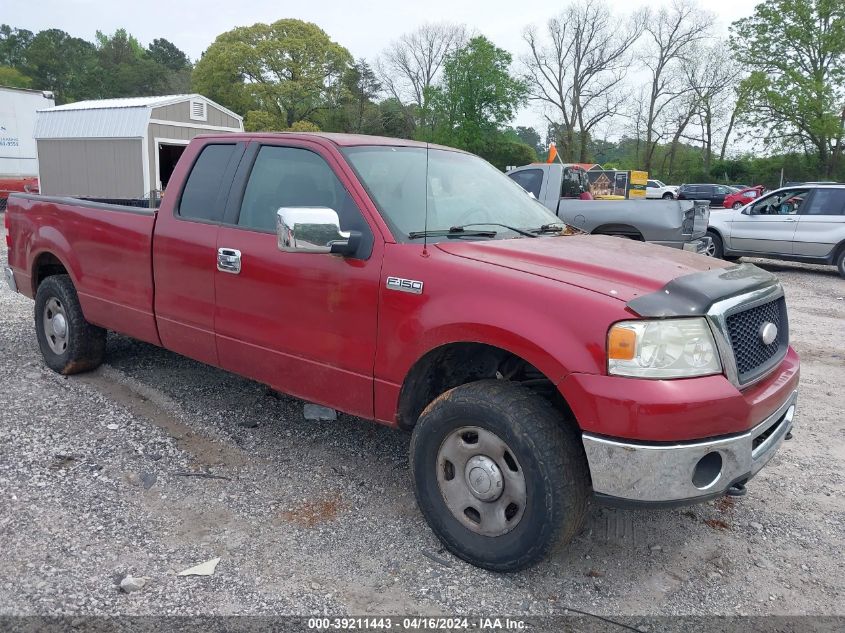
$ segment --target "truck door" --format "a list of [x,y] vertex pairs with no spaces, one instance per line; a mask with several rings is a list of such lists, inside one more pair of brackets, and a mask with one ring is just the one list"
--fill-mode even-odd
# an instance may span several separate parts
[[794,241],[794,250],[792,254],[813,257],[824,257],[830,254],[835,245],[845,237],[845,188],[818,188],[814,190],[810,198],[799,211],[798,221]]
[[806,188],[783,190],[762,198],[752,205],[744,209],[745,213],[736,213],[731,224],[730,248],[741,252],[779,254],[785,255],[793,253],[793,238],[796,229],[799,210],[808,192]]
[[[251,143],[238,172],[217,242],[218,252],[230,258],[216,273],[216,339],[221,366],[270,385],[283,392],[365,417],[373,417],[373,366],[376,346],[378,295],[382,247],[361,211],[349,169],[317,142],[283,140]],[[280,207],[329,207],[338,213],[341,229],[362,231],[362,245],[354,256],[279,251],[277,243],[275,214]]]
[[163,347],[212,365],[218,364],[214,331],[214,287],[217,235],[224,211],[229,188],[246,145],[242,143],[215,142],[204,145],[193,146],[188,149],[174,172],[173,182],[185,183],[180,191],[168,191],[157,218],[153,243],[153,268],[155,287],[155,309],[157,326]]

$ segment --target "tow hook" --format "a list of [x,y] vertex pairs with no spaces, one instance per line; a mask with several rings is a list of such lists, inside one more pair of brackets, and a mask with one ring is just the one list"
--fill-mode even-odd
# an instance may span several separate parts
[[734,497],[744,497],[747,493],[747,489],[744,483],[739,482],[730,486],[726,492],[727,496]]

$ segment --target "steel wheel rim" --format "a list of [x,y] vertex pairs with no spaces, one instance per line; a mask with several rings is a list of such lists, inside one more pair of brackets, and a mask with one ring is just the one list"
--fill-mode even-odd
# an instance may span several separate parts
[[55,354],[60,355],[66,351],[69,338],[69,328],[65,309],[59,298],[52,297],[46,302],[43,314],[43,327],[47,344]]
[[527,492],[524,473],[513,452],[499,436],[488,430],[474,426],[465,426],[457,429],[448,434],[438,449],[436,464],[438,486],[445,504],[454,517],[464,526],[474,533],[490,537],[500,536],[509,532],[517,526],[523,516],[527,502]]

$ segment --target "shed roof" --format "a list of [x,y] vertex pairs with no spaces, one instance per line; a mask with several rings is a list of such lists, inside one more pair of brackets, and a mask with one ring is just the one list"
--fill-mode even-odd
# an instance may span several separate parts
[[242,121],[242,117],[199,94],[184,94],[153,97],[139,97],[81,101],[45,109],[38,110],[34,134],[35,139],[78,138],[140,138],[145,137],[153,108],[191,100],[201,100]]

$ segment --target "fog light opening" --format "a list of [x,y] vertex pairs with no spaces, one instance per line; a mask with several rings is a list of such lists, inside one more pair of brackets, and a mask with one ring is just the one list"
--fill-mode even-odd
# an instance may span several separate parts
[[720,452],[710,452],[701,458],[695,466],[692,477],[692,482],[695,487],[702,490],[710,487],[717,482],[721,475],[723,460]]

